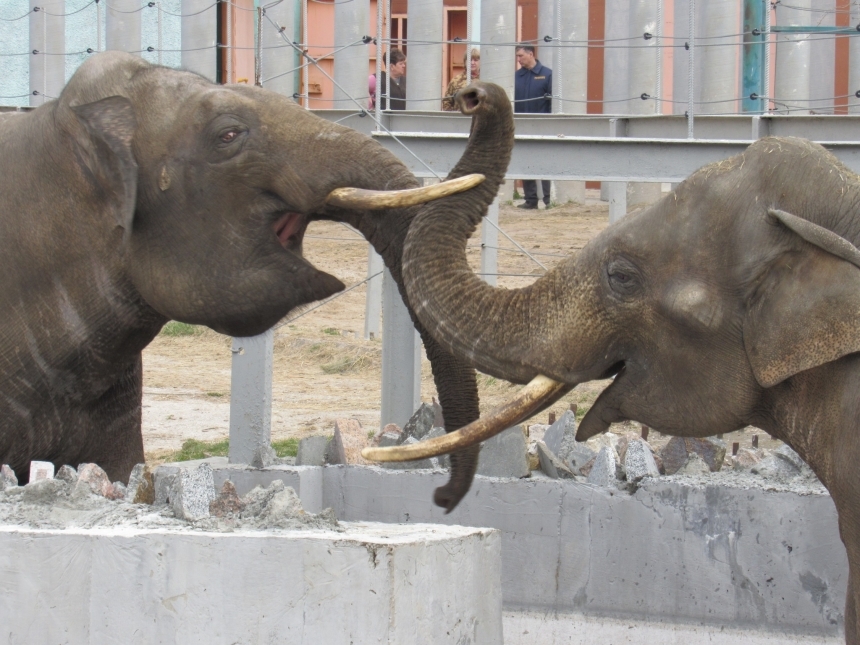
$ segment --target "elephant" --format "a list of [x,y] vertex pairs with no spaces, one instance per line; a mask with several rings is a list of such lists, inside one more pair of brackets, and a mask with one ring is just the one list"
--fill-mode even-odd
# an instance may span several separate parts
[[450,196],[425,206],[410,226],[402,259],[406,291],[419,319],[444,348],[491,376],[529,385],[505,407],[456,432],[412,446],[367,450],[365,457],[378,460],[416,459],[467,448],[526,418],[578,384],[597,379],[612,379],[583,418],[575,435],[579,442],[609,430],[610,424],[628,419],[673,436],[706,437],[754,425],[786,443],[807,462],[831,494],[837,510],[839,531],[850,562],[844,634],[849,645],[860,644],[860,430],[860,178],[820,145],[803,139],[766,137],[753,143],[740,154],[699,169],[659,201],[607,227],[576,254],[567,257],[528,287],[508,290],[495,288],[477,278],[466,261],[465,242],[484,214],[465,196]]
[[[466,190],[482,177],[422,189],[408,169],[379,143],[349,128],[328,122],[301,108],[291,99],[252,85],[214,85],[196,74],[155,65],[123,52],[94,54],[78,68],[58,98],[30,112],[0,118],[0,245],[4,277],[0,291],[0,463],[9,464],[23,483],[28,480],[28,463],[35,459],[61,464],[98,463],[112,480],[127,481],[134,464],[145,461],[141,428],[142,352],[169,319],[203,325],[226,335],[251,336],[264,332],[297,307],[343,290],[343,282],[313,267],[302,255],[303,236],[311,220],[337,220],[358,229],[381,255],[403,294],[400,257],[408,226],[425,201],[452,190]],[[433,370],[447,430],[457,429],[479,417],[475,370],[443,348],[417,323]],[[462,473],[475,472],[477,447],[454,455]],[[444,504],[456,504],[472,478],[467,474],[465,489],[450,485],[439,490]],[[463,157],[481,156],[474,146]]]

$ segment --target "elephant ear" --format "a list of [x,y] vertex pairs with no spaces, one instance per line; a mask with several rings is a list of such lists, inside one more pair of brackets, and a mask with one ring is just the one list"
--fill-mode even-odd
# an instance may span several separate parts
[[757,380],[762,387],[771,387],[800,372],[824,364],[860,350],[860,251],[845,239],[822,227],[785,212],[773,210],[768,214],[799,236],[799,246],[774,260],[751,302],[744,323],[744,341],[746,352]]
[[110,202],[118,226],[124,229],[123,240],[127,241],[131,232],[136,200],[138,168],[132,150],[132,141],[137,125],[133,108],[129,100],[120,96],[114,96],[71,108],[90,136],[85,141],[79,141],[84,154],[82,160],[92,179],[104,192]]

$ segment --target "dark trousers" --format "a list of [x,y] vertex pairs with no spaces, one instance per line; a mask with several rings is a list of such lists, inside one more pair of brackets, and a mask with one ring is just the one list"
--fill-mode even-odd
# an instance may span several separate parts
[[[526,203],[537,205],[538,200],[537,189],[537,180],[522,180],[524,195]],[[541,188],[545,205],[549,205],[550,201],[550,188],[551,184],[550,180],[541,180]]]

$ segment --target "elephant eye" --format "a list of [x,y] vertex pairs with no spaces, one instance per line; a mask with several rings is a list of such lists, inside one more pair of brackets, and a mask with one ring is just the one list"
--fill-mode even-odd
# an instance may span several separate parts
[[238,137],[239,133],[238,129],[231,129],[221,134],[220,137],[221,142],[226,143],[230,143]]
[[609,284],[613,291],[623,295],[630,295],[638,288],[639,284],[638,274],[636,270],[626,262],[618,261],[613,261],[607,267],[606,272]]

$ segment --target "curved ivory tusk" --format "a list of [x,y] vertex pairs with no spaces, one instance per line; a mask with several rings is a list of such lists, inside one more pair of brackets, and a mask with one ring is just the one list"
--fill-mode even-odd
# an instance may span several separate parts
[[375,461],[408,461],[427,458],[450,453],[476,444],[493,436],[531,416],[546,400],[558,395],[561,391],[571,389],[570,385],[559,382],[538,374],[529,384],[522,388],[512,400],[491,412],[488,417],[483,417],[454,432],[415,444],[380,448],[364,448],[361,454],[365,459]]
[[412,206],[425,203],[467,190],[483,182],[486,177],[482,174],[471,174],[425,187],[395,191],[378,191],[355,188],[339,188],[332,191],[326,198],[326,203],[335,206],[358,209],[370,210]]

